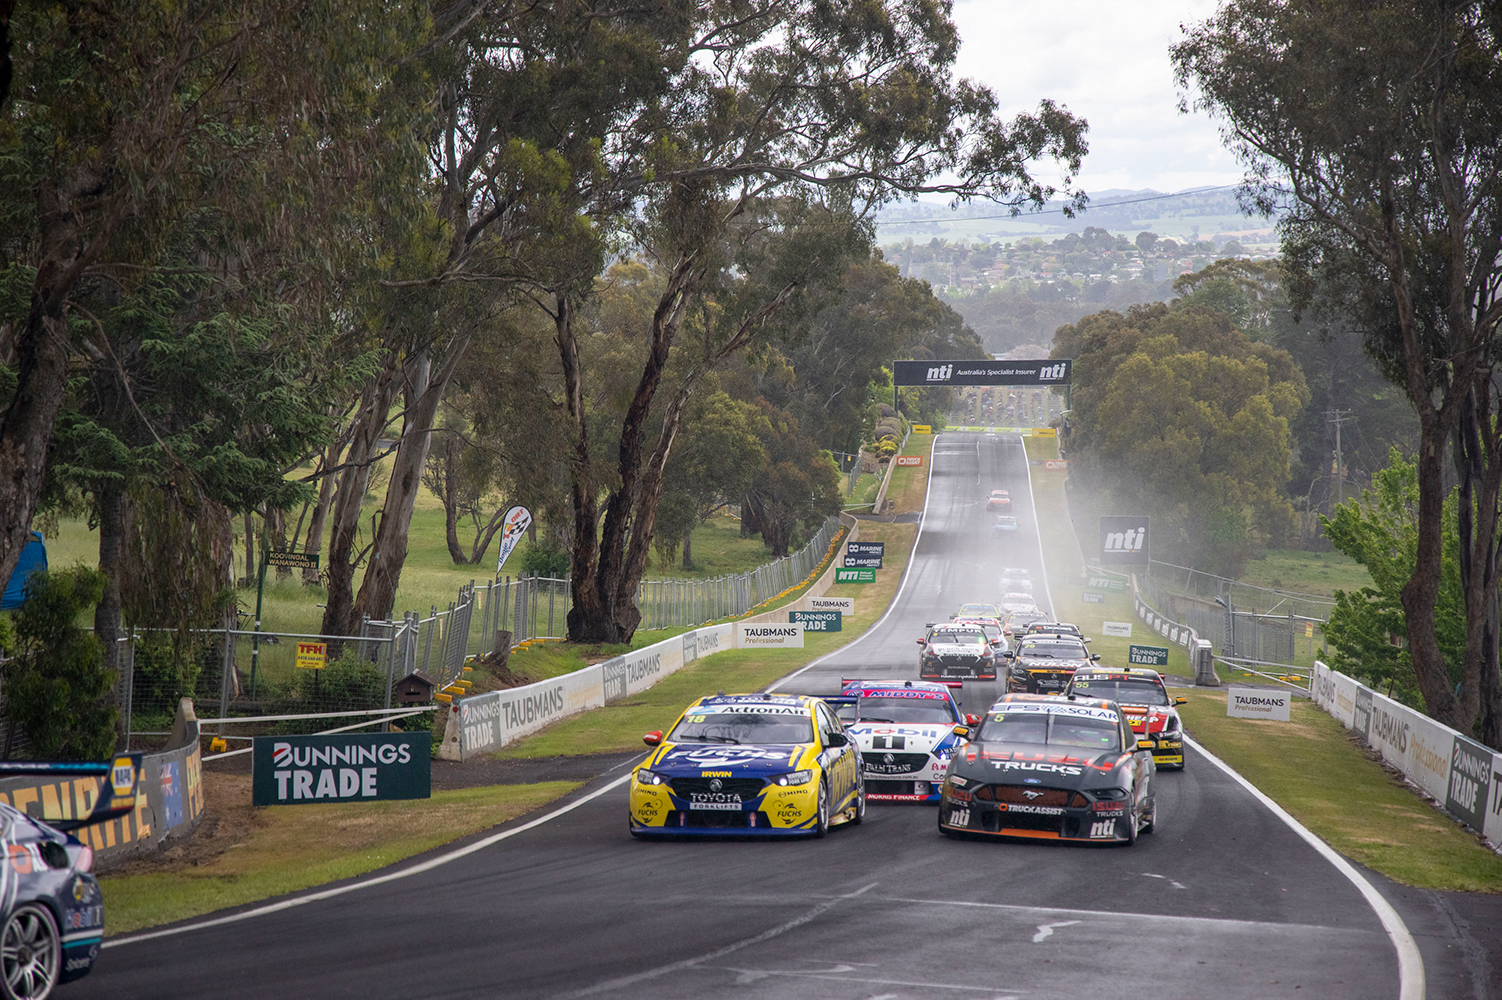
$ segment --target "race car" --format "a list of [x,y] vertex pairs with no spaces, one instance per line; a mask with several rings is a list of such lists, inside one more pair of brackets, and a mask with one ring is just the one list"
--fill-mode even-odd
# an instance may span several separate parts
[[965,603],[960,605],[958,610],[953,617],[957,618],[964,617],[998,617],[1003,613],[996,605],[985,603]]
[[1076,670],[1088,666],[1099,658],[1098,654],[1090,654],[1081,640],[1071,636],[1037,635],[1022,635],[1019,639],[1016,649],[1009,653],[1011,664],[1008,670],[1008,691],[1021,693],[1062,694]]
[[1007,635],[1015,638],[1025,634],[1027,627],[1033,622],[1042,620],[1047,617],[1045,612],[1035,607],[1007,612],[1003,622],[1003,630]]
[[1156,822],[1155,767],[1151,753],[1140,748],[1116,703],[1105,701],[1009,694],[992,706],[978,728],[955,727],[968,741],[956,751],[942,786],[937,828],[947,836],[980,834],[1005,837],[1134,844],[1140,833],[1153,831]]
[[638,839],[661,835],[800,835],[823,837],[830,825],[862,823],[866,802],[858,750],[831,708],[820,699],[798,695],[761,694],[719,695],[704,697],[691,704],[666,734],[651,731],[642,739],[656,750],[633,771],[629,797],[629,830]]
[[1016,517],[1008,515],[998,515],[995,519],[992,528],[994,535],[1009,535],[1018,531],[1019,527],[1018,522]]
[[932,626],[925,638],[920,638],[919,675],[925,679],[967,678],[991,681],[997,677],[998,663],[1006,654],[1001,650],[1002,639],[990,640],[980,626],[961,626],[952,624]]
[[1019,592],[1031,594],[1034,588],[1030,572],[1026,568],[1004,567],[1001,573],[999,584],[999,588],[1002,593]]
[[1001,601],[1001,606],[1005,612],[1012,612],[1027,611],[1036,612],[1039,619],[1043,617],[1036,604],[1036,600],[1031,593],[1014,592],[1004,594]]
[[996,511],[1009,509],[1011,505],[1011,499],[1008,491],[998,489],[991,492],[986,504],[987,511]]
[[134,753],[103,762],[0,762],[0,777],[34,777],[74,780],[80,787],[95,777],[98,791],[89,812],[75,818],[37,818],[0,801],[0,840],[5,844],[9,863],[0,868],[0,997],[45,998],[56,985],[81,978],[92,969],[101,947],[104,925],[103,895],[92,870],[94,851],[71,832],[133,812],[142,756]]
[[1170,696],[1159,672],[1144,668],[1109,668],[1096,666],[1077,669],[1064,695],[1089,700],[1104,698],[1116,702],[1136,735],[1151,751],[1158,767],[1181,770],[1185,767],[1182,724],[1175,706],[1187,703],[1187,698]]
[[948,763],[960,739],[952,732],[955,724],[979,724],[978,716],[962,716],[952,691],[960,682],[942,684],[909,680],[872,680],[844,679],[840,696],[827,698],[860,748],[868,801],[903,801],[936,803]]
[[1078,638],[1085,643],[1090,643],[1090,639],[1083,636],[1078,626],[1072,623],[1060,622],[1036,621],[1028,624],[1025,630],[1024,635],[1053,635]]

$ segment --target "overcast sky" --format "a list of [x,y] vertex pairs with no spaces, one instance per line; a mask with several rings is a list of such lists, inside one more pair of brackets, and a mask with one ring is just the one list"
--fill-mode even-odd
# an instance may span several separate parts
[[1236,161],[1222,148],[1215,125],[1202,114],[1180,114],[1167,49],[1182,36],[1179,25],[1207,19],[1218,5],[1209,0],[956,0],[953,14],[963,40],[956,72],[991,86],[1008,114],[1035,108],[1040,98],[1051,98],[1089,121],[1089,153],[1084,162],[1081,182],[1090,193],[1116,188],[1173,192],[1192,187],[1235,183],[1242,177]]

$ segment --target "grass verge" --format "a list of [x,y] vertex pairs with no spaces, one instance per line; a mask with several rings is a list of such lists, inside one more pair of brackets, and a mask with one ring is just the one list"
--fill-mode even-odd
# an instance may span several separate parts
[[149,871],[101,877],[108,910],[108,934],[115,935],[257,901],[362,874],[507,821],[571,792],[579,783],[559,782],[440,791],[427,800],[250,808],[250,776],[216,775],[214,794],[229,807],[218,825],[231,835],[215,856],[205,859],[195,857]]
[[932,454],[934,435],[914,433],[909,435],[906,447],[902,449],[901,454],[922,456],[923,462],[921,466],[900,466],[894,469],[891,483],[888,490],[887,498],[895,503],[893,513],[910,513],[923,511],[926,494]]
[[1226,717],[1225,692],[1175,691],[1190,699],[1179,711],[1192,736],[1341,853],[1403,884],[1429,889],[1502,892],[1502,858],[1422,799],[1367,754],[1339,722],[1307,701],[1294,700],[1290,722]]
[[557,755],[623,752],[641,748],[642,733],[668,727],[688,702],[719,690],[740,692],[755,690],[849,642],[883,614],[892,601],[909,557],[917,525],[863,522],[860,531],[860,540],[886,542],[884,565],[873,584],[832,586],[827,596],[856,598],[855,616],[845,618],[842,633],[807,633],[803,649],[767,650],[735,650],[714,654],[668,677],[634,698],[566,719],[497,753],[501,758],[527,758]]

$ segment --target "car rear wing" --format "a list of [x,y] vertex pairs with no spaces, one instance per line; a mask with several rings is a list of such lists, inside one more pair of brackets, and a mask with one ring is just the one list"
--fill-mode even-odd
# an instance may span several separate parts
[[107,762],[66,762],[0,761],[0,777],[38,777],[62,780],[91,777],[101,778],[98,794],[89,813],[74,819],[34,817],[54,829],[65,832],[109,821],[132,812],[136,807],[136,797],[141,773],[143,754],[121,754]]

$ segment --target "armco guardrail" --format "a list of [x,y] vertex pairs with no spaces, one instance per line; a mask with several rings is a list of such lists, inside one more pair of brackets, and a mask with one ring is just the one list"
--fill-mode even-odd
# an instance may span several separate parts
[[1189,652],[1196,685],[1219,686],[1220,681],[1215,671],[1211,647],[1208,641],[1201,638],[1193,628],[1171,620],[1161,615],[1144,600],[1135,573],[1130,577],[1135,614],[1145,623],[1169,641],[1183,646]]
[[[204,797],[201,779],[199,727],[190,698],[180,701],[169,750],[144,755],[136,785],[135,811],[114,820],[79,829],[74,835],[94,849],[97,866],[104,870],[132,855],[160,849],[165,842],[179,840],[195,831],[204,811]],[[90,777],[63,781],[16,778],[0,780],[0,800],[38,819],[69,819],[88,812],[98,797],[102,778]]]
[[1312,701],[1360,736],[1364,743],[1440,804],[1448,814],[1485,836],[1493,845],[1502,845],[1502,755],[1402,704],[1386,697],[1316,660],[1311,687]]

